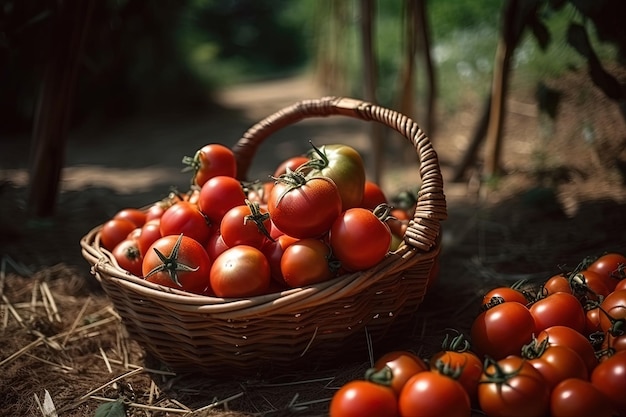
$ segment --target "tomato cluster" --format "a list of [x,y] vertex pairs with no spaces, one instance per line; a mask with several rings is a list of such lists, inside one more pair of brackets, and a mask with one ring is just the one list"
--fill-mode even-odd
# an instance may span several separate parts
[[131,208],[123,209],[103,225],[100,234],[100,244],[112,253],[120,267],[153,283],[199,294],[223,297],[248,297],[285,289],[315,284],[343,274],[367,269],[377,264],[400,243],[413,208],[392,210],[379,185],[367,180],[361,156],[351,146],[331,144],[313,148],[308,155],[295,156],[282,162],[267,181],[242,182],[236,178],[237,162],[231,149],[213,142],[199,149],[193,157],[183,157],[183,163],[193,172],[190,189],[185,193],[172,193],[146,210]]
[[[441,351],[425,359],[405,351],[393,352],[380,358],[363,380],[353,381],[340,388],[331,400],[330,417],[373,416],[470,416],[473,410],[487,416],[626,416],[626,257],[616,253],[607,253],[594,260],[586,260],[572,271],[553,276],[538,285],[523,284],[494,288],[485,294],[481,304],[481,311],[472,323],[469,340],[460,334],[445,339]],[[368,395],[367,403],[360,400]]]

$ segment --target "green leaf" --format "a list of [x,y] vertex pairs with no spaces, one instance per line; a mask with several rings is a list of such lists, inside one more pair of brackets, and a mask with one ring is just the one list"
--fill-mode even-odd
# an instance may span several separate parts
[[114,402],[104,403],[97,408],[95,412],[94,417],[126,417],[126,406],[122,398],[120,398]]

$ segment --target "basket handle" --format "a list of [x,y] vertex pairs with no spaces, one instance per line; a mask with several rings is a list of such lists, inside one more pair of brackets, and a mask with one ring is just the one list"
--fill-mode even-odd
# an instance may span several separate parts
[[346,116],[367,121],[375,121],[394,129],[412,142],[416,149],[420,165],[419,172],[422,184],[418,193],[416,209],[405,233],[404,240],[407,244],[426,252],[436,245],[440,231],[440,221],[447,218],[446,200],[443,190],[443,180],[437,155],[428,137],[412,119],[398,112],[370,103],[356,99],[340,97],[324,97],[319,99],[305,100],[295,103],[272,114],[248,129],[233,147],[238,163],[238,179],[245,179],[253,157],[262,141],[278,130],[307,118],[337,115]]

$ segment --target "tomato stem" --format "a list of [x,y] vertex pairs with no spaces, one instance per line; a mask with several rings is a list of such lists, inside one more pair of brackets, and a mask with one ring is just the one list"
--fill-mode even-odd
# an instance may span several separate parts
[[265,226],[264,222],[268,220],[270,217],[269,213],[261,213],[259,203],[255,202],[251,202],[247,199],[244,201],[250,210],[251,214],[244,217],[244,224],[246,224],[249,220],[255,223],[259,232],[272,242],[275,242],[275,239],[271,236],[269,232]]
[[165,255],[156,248],[153,249],[157,255],[162,262],[162,263],[151,270],[143,277],[146,278],[159,272],[167,272],[171,280],[181,288],[183,284],[179,281],[178,274],[179,271],[186,272],[196,272],[200,267],[192,267],[178,262],[178,255],[183,235],[182,233],[178,238],[173,247],[169,257]]

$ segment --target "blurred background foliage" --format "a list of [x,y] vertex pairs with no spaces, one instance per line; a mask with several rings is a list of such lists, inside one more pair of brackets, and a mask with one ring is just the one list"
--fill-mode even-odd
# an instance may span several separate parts
[[[87,119],[108,120],[132,116],[153,110],[174,109],[181,111],[197,109],[211,104],[211,91],[232,84],[300,74],[306,71],[321,74],[331,93],[362,96],[363,77],[359,27],[360,11],[358,1],[306,0],[100,0],[96,3],[81,69],[74,118],[76,124]],[[462,97],[483,97],[489,92],[502,0],[471,0],[441,1],[429,0],[427,6],[438,86],[438,103],[446,111],[455,111]],[[30,130],[44,65],[50,50],[50,23],[58,6],[56,0],[2,0],[0,8],[0,132]],[[582,67],[586,61],[566,44],[565,32],[569,22],[582,17],[569,3],[557,12],[545,6],[541,14],[550,31],[552,40],[544,52],[531,35],[526,36],[515,53],[513,86],[533,86],[542,78],[555,76],[568,69]],[[381,104],[393,105],[399,89],[399,70],[403,56],[403,2],[377,0],[376,4],[375,37],[374,48],[378,58],[378,97]],[[616,49],[593,38],[599,56],[615,59]],[[418,71],[417,95],[423,87]]]

